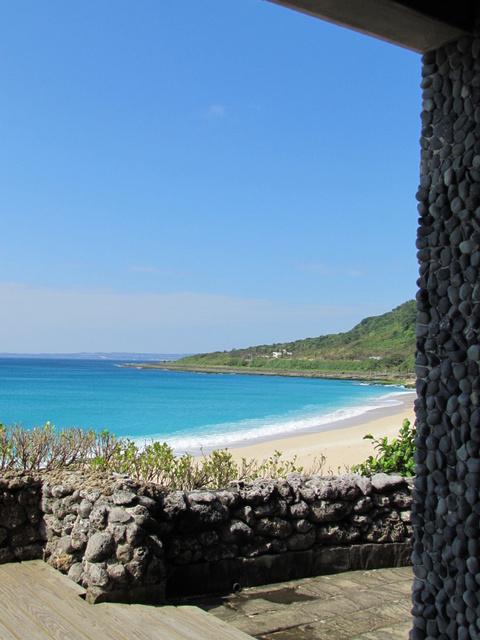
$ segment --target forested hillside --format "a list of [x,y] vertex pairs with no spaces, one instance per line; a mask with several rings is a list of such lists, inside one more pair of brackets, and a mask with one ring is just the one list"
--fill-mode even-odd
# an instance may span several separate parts
[[303,339],[292,342],[257,346],[229,351],[200,354],[183,358],[175,363],[175,367],[245,367],[249,369],[322,371],[327,372],[386,372],[413,373],[414,363],[416,310],[415,300],[400,305],[392,311],[379,316],[366,318],[348,332]]

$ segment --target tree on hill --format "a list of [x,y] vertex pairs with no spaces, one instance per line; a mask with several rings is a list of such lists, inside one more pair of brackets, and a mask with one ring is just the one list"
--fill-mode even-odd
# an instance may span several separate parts
[[178,361],[178,365],[201,366],[245,367],[277,370],[296,369],[327,371],[389,371],[412,372],[414,365],[416,313],[416,302],[411,300],[382,315],[365,318],[348,332],[301,339],[293,342],[254,346],[243,349],[234,349],[229,352],[216,352],[186,357]]

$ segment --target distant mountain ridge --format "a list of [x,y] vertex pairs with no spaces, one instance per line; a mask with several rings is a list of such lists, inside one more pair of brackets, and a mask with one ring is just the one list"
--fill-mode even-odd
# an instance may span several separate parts
[[165,354],[151,353],[129,352],[85,352],[63,353],[26,353],[0,352],[0,358],[31,359],[68,360],[117,360],[142,361],[151,361],[158,362],[159,360],[166,361],[174,361],[191,354]]
[[174,366],[180,368],[238,368],[276,372],[289,371],[303,371],[331,373],[340,372],[375,373],[375,372],[408,374],[414,371],[416,308],[415,300],[411,300],[382,315],[365,318],[348,332],[298,340],[292,342],[264,345],[228,351],[199,354],[179,359]]

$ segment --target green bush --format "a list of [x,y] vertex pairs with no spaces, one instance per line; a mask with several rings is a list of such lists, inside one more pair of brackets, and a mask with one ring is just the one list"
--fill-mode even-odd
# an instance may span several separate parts
[[[259,462],[256,458],[248,460],[243,458],[240,464],[236,463],[228,449],[215,450],[208,454],[202,453],[201,457],[195,457],[188,453],[176,457],[167,443],[153,442],[140,448],[132,441],[128,439],[117,440],[117,447],[112,456],[99,455],[89,460],[87,464],[97,469],[127,474],[132,477],[157,483],[171,490],[192,490],[201,488],[222,489],[234,480],[250,481],[259,478],[285,478],[294,471],[303,472],[303,467],[296,466],[296,457],[292,460],[284,460],[279,450],[270,459]],[[324,462],[324,457],[319,460],[315,459],[307,474],[312,475],[320,470]],[[105,432],[102,439],[105,443]]]
[[414,453],[415,449],[414,440],[416,434],[416,430],[415,426],[411,426],[410,421],[405,419],[399,434],[399,437],[389,442],[387,438],[374,439],[370,433],[363,438],[372,440],[375,444],[375,449],[379,452],[375,457],[371,456],[364,462],[351,468],[353,472],[368,476],[381,472],[386,473],[394,473],[409,477],[413,477],[415,472]]
[[10,427],[0,424],[0,470],[21,469],[28,471],[50,471],[63,468],[88,469],[126,474],[133,478],[157,483],[168,489],[191,490],[201,488],[221,489],[234,480],[249,481],[258,478],[284,478],[296,471],[312,475],[319,472],[324,462],[324,457],[314,460],[312,467],[307,471],[296,465],[296,457],[292,460],[284,460],[279,450],[270,459],[259,462],[255,459],[243,459],[239,466],[228,449],[218,450],[196,457],[188,453],[176,457],[168,443],[152,442],[140,447],[133,441],[127,438],[118,438],[106,430],[100,433],[73,428],[57,431],[48,421],[45,426],[25,429],[18,425]]
[[18,425],[7,427],[0,423],[0,471],[19,468],[28,471],[32,471],[40,469],[51,470],[69,466],[84,460],[92,453],[96,438],[95,434],[91,431],[86,432],[80,429],[74,428],[57,431],[48,421],[44,426],[26,430]]

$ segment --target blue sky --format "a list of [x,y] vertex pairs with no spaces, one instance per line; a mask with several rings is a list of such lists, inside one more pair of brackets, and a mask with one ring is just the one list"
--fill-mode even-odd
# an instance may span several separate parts
[[71,0],[3,0],[0,6],[0,83],[2,87],[0,213],[0,352],[68,352],[93,351],[191,352],[247,346],[348,330],[363,317],[385,312],[415,296],[417,271],[415,244],[421,98],[419,55],[260,0]]

